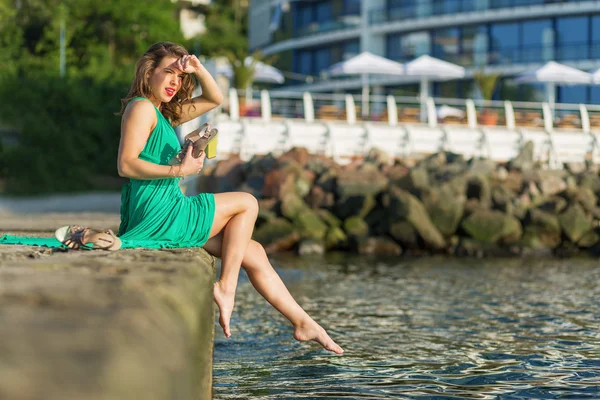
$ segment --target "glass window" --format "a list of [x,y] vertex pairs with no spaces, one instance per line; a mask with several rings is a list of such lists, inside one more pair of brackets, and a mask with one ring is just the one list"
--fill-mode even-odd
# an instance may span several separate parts
[[589,42],[588,38],[589,32],[589,17],[574,17],[572,18],[558,18],[556,21],[556,39],[557,49],[556,60],[576,60],[589,58]]
[[297,29],[302,28],[312,23],[312,8],[310,4],[303,4],[298,4],[296,23],[295,25]]
[[432,14],[437,15],[449,14],[453,13],[457,13],[462,11],[462,1],[452,0],[437,0],[432,5]]
[[333,12],[332,3],[330,2],[323,2],[317,4],[315,9],[316,15],[316,21],[319,22],[328,22],[333,20]]
[[600,105],[600,86],[596,85],[592,85],[591,87],[590,85],[590,96],[589,103],[592,104],[596,105]]
[[489,57],[489,64],[508,64],[520,61],[519,56],[519,46],[520,42],[519,25],[518,23],[505,23],[501,24],[492,24],[490,28],[490,41],[489,45],[491,50]]
[[299,51],[297,57],[297,72],[301,74],[310,75],[312,74],[312,53],[309,51]]
[[394,60],[400,60],[405,61],[410,60],[424,54],[429,54],[430,50],[430,38],[428,32],[415,32],[404,35],[389,35],[387,39],[387,57]]
[[388,35],[387,38],[387,53],[386,51],[387,58],[394,60],[402,60],[401,41],[401,35],[395,35]]
[[552,22],[548,19],[542,20],[524,21],[521,26],[522,32],[522,62],[532,62],[549,61],[554,58],[553,51],[554,34],[553,33]]
[[486,56],[488,43],[487,38],[487,30],[485,26],[467,26],[462,29],[462,35],[461,42],[462,50],[459,64],[465,66],[476,66],[480,67],[486,64],[487,57]]
[[578,104],[587,102],[587,87],[583,85],[577,85],[575,86],[559,86],[557,89],[557,102],[562,103]]
[[343,45],[343,50],[342,59],[345,60],[355,56],[359,54],[360,50],[360,44],[358,40],[347,42]]
[[344,0],[343,7],[344,12],[342,12],[346,15],[356,15],[360,14],[360,7],[361,1],[359,0]]
[[433,32],[433,37],[432,41],[433,47],[432,52],[433,56],[451,62],[459,62],[457,60],[460,48],[459,43],[459,28],[451,28],[447,29],[437,30]]
[[314,74],[318,75],[323,70],[327,69],[331,64],[331,48],[323,48],[315,51],[314,54]]

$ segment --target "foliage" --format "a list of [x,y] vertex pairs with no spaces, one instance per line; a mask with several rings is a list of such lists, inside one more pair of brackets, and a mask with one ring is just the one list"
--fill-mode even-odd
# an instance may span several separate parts
[[[182,36],[176,14],[177,3],[166,0],[0,0],[0,95],[3,101],[0,111],[0,126],[4,131],[16,132],[18,143],[0,145],[0,177],[6,179],[6,191],[17,194],[73,191],[110,186],[119,181],[116,169],[120,118],[114,114],[120,109],[120,98],[126,94],[133,75],[135,61],[152,44],[159,41],[172,41],[187,45]],[[66,30],[66,78],[59,78],[60,32],[63,19]]]
[[494,74],[487,74],[482,71],[473,74],[474,79],[477,83],[481,92],[483,99],[487,101],[491,101],[499,78],[501,75],[496,73]]
[[[247,32],[247,18],[240,0],[217,0],[208,13],[205,21],[207,30],[200,38],[200,46],[203,53],[209,56],[225,56],[232,67],[234,78],[234,87],[244,89],[252,85],[252,80],[257,62],[272,63],[275,59],[264,57],[258,50],[252,53],[248,51]],[[251,56],[252,62],[248,64],[244,61]]]
[[234,8],[220,4],[215,4],[208,12],[205,20],[206,32],[199,37],[200,41],[200,46],[202,53],[210,57],[221,56],[227,53],[235,54],[238,58],[243,60],[242,55],[247,53],[248,43],[247,38],[246,19],[236,21],[236,11]]
[[77,191],[97,187],[96,177],[116,176],[116,159],[118,146],[120,118],[114,114],[119,108],[119,98],[125,95],[126,85],[106,82],[96,83],[90,80],[78,78],[63,79],[29,79],[25,81],[6,80],[0,83],[0,97],[12,99],[0,108],[0,119],[19,132],[17,145],[4,148],[2,157],[6,173],[6,191],[16,194]]

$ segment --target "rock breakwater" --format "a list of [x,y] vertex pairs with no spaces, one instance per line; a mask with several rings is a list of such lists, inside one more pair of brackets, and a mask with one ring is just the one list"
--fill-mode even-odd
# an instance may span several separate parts
[[600,183],[597,166],[571,163],[561,170],[550,170],[533,160],[533,144],[527,143],[515,159],[505,164],[477,158],[467,159],[455,153],[440,152],[415,162],[392,160],[382,151],[373,148],[366,157],[343,166],[324,156],[309,154],[304,148],[296,148],[278,157],[272,155],[256,156],[246,163],[235,157],[217,163],[200,181],[200,191],[220,192],[238,190],[251,193],[260,200],[260,212],[253,238],[263,244],[268,252],[295,251],[300,254],[323,253],[327,251],[344,251],[389,256],[441,253],[460,256],[515,255],[539,253],[563,256],[583,252],[600,253],[600,209],[598,202]]

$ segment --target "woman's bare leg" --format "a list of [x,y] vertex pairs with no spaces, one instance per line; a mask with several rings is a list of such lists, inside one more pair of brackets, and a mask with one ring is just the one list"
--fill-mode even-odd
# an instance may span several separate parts
[[[339,354],[343,353],[343,349],[332,340],[324,329],[313,320],[300,306],[292,296],[279,276],[273,268],[269,261],[263,246],[258,242],[251,240],[242,259],[242,266],[246,271],[252,284],[261,295],[290,321],[294,327],[294,339],[301,341],[314,340],[328,350]],[[221,257],[224,244],[224,236],[218,235],[207,242],[204,247],[208,252],[216,256]]]
[[220,317],[219,322],[222,327],[226,338],[231,336],[229,323],[234,306],[234,300],[241,263],[249,243],[258,213],[258,202],[251,194],[240,192],[215,194],[215,216],[210,236],[214,237],[222,231],[222,263],[220,279],[214,284],[214,298],[219,310]]

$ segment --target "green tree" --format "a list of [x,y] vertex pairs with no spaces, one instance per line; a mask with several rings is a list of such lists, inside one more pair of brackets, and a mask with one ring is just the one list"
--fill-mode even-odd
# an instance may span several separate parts
[[[119,76],[125,70],[130,71],[130,67],[144,50],[155,42],[167,40],[182,43],[184,40],[179,28],[179,24],[175,17],[176,5],[169,0],[125,0],[115,1],[93,0],[19,0],[20,8],[16,10],[12,23],[23,31],[21,42],[24,52],[21,64],[21,72],[43,69],[47,73],[58,74],[60,48],[59,43],[61,19],[66,23],[67,63],[69,74],[80,74],[105,78]],[[0,0],[6,2],[17,4],[15,0]]]
[[[229,6],[222,4],[215,4],[208,12],[205,20],[206,32],[199,37],[200,41],[200,45],[202,53],[210,57],[223,55],[226,53],[232,53],[240,57],[242,53],[247,54],[248,45],[247,36],[247,24],[245,16],[241,21],[236,21],[236,10]],[[224,0],[220,3],[226,2]]]

